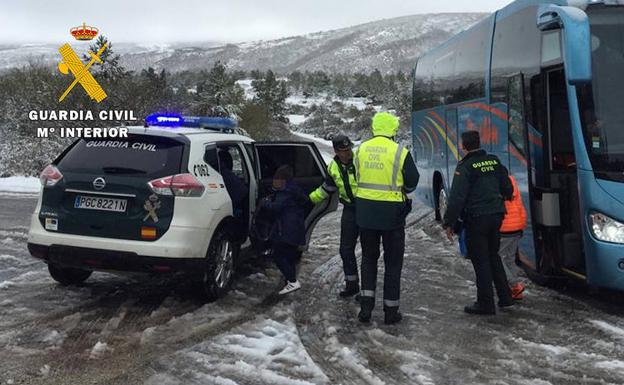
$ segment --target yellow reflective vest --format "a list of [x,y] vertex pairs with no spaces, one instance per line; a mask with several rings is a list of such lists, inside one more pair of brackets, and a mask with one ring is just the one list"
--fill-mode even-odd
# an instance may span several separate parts
[[[338,160],[334,159],[329,164],[327,168],[328,173],[331,180],[327,180],[309,195],[310,200],[315,204],[317,204],[328,198],[330,194],[338,191],[340,200],[343,204],[352,205],[355,203],[352,198],[354,198],[357,189],[357,185],[354,168],[353,164],[345,165],[340,165]],[[343,174],[344,172],[348,178],[348,189]]]
[[356,177],[358,181],[358,188],[355,197],[375,201],[400,202],[405,201],[403,189],[404,183],[402,169],[409,151],[401,145],[386,137],[381,136],[377,136],[361,144],[355,153],[354,162],[356,170]]

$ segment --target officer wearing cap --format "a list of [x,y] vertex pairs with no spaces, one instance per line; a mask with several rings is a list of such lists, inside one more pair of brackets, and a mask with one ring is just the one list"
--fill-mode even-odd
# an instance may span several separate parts
[[489,154],[480,147],[479,131],[467,131],[461,134],[462,147],[467,153],[457,165],[453,179],[446,212],[443,219],[443,227],[446,231],[447,237],[452,240],[454,227],[461,215],[466,233],[466,244],[469,257],[475,270],[477,291],[477,301],[473,304],[464,307],[465,313],[487,315],[496,313],[492,283],[496,288],[499,300],[499,308],[513,305],[511,293],[501,259],[498,253],[500,242],[500,228],[505,212],[504,200],[512,199],[513,188],[506,169],[495,155]]
[[349,297],[359,293],[359,278],[355,250],[359,234],[359,230],[355,220],[355,200],[354,195],[357,188],[353,158],[352,143],[346,135],[335,135],[332,140],[335,156],[328,166],[328,175],[324,183],[309,195],[311,202],[317,204],[328,198],[331,194],[338,192],[340,201],[343,205],[343,210],[341,220],[340,253],[342,259],[345,279],[345,289],[338,294],[342,297]]
[[411,209],[411,203],[406,194],[415,190],[419,179],[419,174],[412,157],[405,147],[393,140],[399,127],[399,118],[387,112],[379,112],[372,118],[372,128],[373,138],[361,144],[356,152],[354,160],[358,185],[356,196],[356,221],[360,229],[360,236],[362,248],[362,286],[360,303],[361,309],[358,317],[361,322],[369,322],[375,303],[375,295],[377,276],[377,266],[380,255],[380,243],[383,243],[385,268],[384,281],[384,323],[391,324],[399,322],[402,318],[399,311],[400,281],[403,262],[405,242],[405,218]]

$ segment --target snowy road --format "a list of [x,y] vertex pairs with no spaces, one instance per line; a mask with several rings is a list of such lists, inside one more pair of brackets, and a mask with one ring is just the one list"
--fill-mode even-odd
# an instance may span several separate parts
[[427,208],[416,208],[412,220],[423,218],[407,230],[407,248],[402,282],[404,322],[395,326],[384,326],[379,302],[371,326],[361,326],[355,319],[358,307],[354,301],[337,299],[342,274],[338,248],[338,212],[322,220],[299,270],[304,289],[278,302],[273,295],[280,276],[272,267],[245,266],[239,274],[234,291],[217,303],[203,304],[194,293],[194,288],[181,277],[166,278],[94,274],[84,286],[63,288],[49,277],[44,264],[28,256],[26,241],[28,218],[36,203],[32,197],[0,195],[0,384],[421,384],[624,384],[624,296],[610,293],[591,296],[579,288],[559,291],[529,284],[527,297],[521,305],[490,318],[464,315],[461,307],[471,301],[475,290],[470,264],[456,255],[454,245],[444,241]]

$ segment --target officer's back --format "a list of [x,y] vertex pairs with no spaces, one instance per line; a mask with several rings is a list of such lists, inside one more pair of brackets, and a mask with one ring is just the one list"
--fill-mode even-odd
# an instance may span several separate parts
[[[506,172],[501,164],[499,159],[495,155],[489,154],[484,149],[479,149],[468,154],[461,160],[457,167],[455,174],[457,183],[468,183],[470,187],[467,191],[465,198],[464,211],[465,215],[472,216],[500,213],[505,213],[505,208],[503,198],[503,193],[508,193],[508,186],[502,184],[501,180]],[[449,202],[449,208],[455,208],[455,202]],[[463,196],[450,196],[453,198],[461,199]],[[450,216],[455,213],[449,213]]]

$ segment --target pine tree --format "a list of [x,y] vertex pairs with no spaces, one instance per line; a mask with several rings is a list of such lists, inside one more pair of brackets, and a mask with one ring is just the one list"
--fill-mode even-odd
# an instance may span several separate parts
[[195,104],[193,108],[194,112],[203,115],[230,117],[237,117],[244,102],[244,91],[236,82],[235,78],[227,73],[226,67],[221,62],[216,62],[213,67],[202,82],[197,86],[197,96]]
[[268,70],[264,78],[265,79],[253,80],[252,85],[256,94],[254,101],[259,104],[266,106],[269,113],[272,118],[280,120],[284,120],[286,112],[286,99],[288,96],[288,89],[285,81],[277,80],[274,74],[271,70]]
[[[96,78],[106,80],[112,82],[116,81],[124,77],[128,74],[124,67],[119,63],[120,56],[113,51],[113,44],[103,35],[99,35],[96,41],[88,47],[90,51],[95,54],[108,42],[107,48],[98,56],[103,63],[97,61],[93,64],[91,73],[95,74]],[[90,61],[93,57],[85,54],[83,57],[83,61]]]

